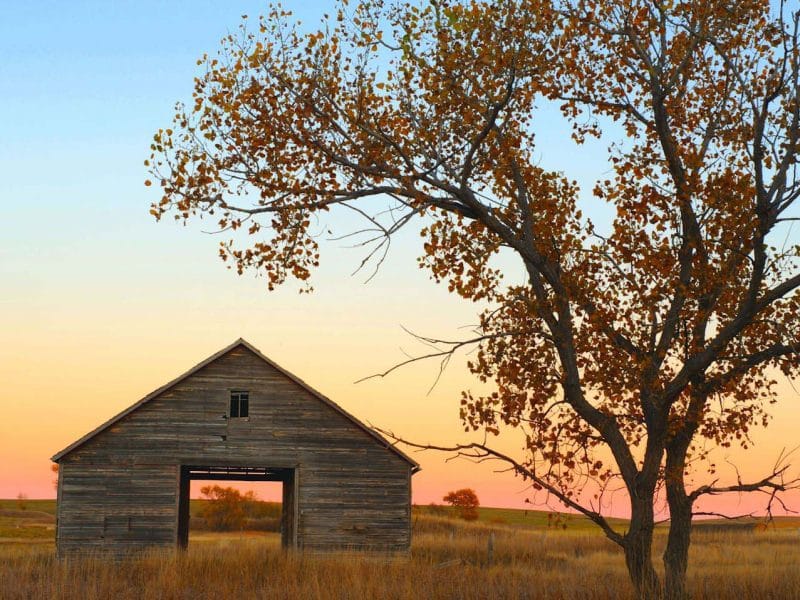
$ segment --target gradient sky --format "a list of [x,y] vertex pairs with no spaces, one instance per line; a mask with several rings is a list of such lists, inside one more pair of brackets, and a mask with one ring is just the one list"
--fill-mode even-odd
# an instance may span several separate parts
[[[48,457],[119,411],[240,336],[365,421],[422,441],[448,442],[463,439],[458,414],[459,390],[476,386],[464,369],[464,358],[453,361],[437,386],[428,394],[439,368],[435,363],[417,364],[384,379],[354,384],[357,379],[384,369],[405,358],[403,353],[424,351],[400,327],[436,337],[457,338],[475,320],[475,307],[448,294],[416,267],[417,240],[412,231],[398,238],[385,265],[368,285],[363,274],[350,276],[363,254],[340,243],[326,243],[313,295],[299,295],[292,285],[268,294],[264,282],[248,274],[238,278],[216,258],[218,238],[203,232],[203,225],[156,224],[147,211],[157,192],[142,185],[150,140],[154,131],[169,124],[175,101],[190,99],[198,56],[216,51],[219,39],[237,27],[243,14],[253,17],[266,8],[263,2],[183,1],[3,3],[0,12],[0,246],[0,497],[54,497]],[[509,474],[428,453],[416,456],[424,470],[413,478],[415,502],[439,501],[449,489],[475,487],[484,505],[526,507],[527,487]],[[743,475],[760,475],[783,447],[797,445],[800,426],[798,395],[789,382],[782,382],[784,394],[769,431],[757,433],[755,450],[718,452],[721,465],[726,457],[739,464]],[[568,129],[552,118],[538,135],[542,166],[563,169],[588,189],[608,168],[600,144],[577,149],[568,141]],[[312,26],[332,1],[284,3]],[[715,501],[714,507],[751,510],[764,502],[736,497]],[[590,203],[589,212],[598,222],[608,221],[609,209]],[[510,435],[499,447],[514,452],[520,441]]]

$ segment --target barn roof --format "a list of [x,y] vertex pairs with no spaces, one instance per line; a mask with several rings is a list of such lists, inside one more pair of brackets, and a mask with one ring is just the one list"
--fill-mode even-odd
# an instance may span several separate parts
[[313,388],[298,377],[277,364],[263,354],[251,344],[241,337],[233,343],[210,356],[175,379],[155,390],[137,402],[113,417],[95,429],[52,456],[51,460],[57,462],[93,438],[145,404],[184,380],[206,366],[239,346],[246,348],[279,372],[302,387],[323,403],[329,406],[342,415],[375,439],[378,443],[398,455],[412,466],[412,473],[420,470],[420,465],[377,432],[359,420],[330,399]]

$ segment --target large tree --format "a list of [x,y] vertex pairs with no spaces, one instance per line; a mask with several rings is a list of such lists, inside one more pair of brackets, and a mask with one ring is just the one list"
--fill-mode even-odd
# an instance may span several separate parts
[[[638,595],[683,597],[694,502],[702,495],[759,489],[773,495],[789,486],[781,464],[754,483],[689,485],[687,476],[708,445],[748,444],[750,428],[767,422],[766,407],[776,400],[776,377],[797,375],[799,252],[790,228],[800,188],[797,176],[800,125],[798,14],[764,0],[730,2],[646,0],[362,1],[346,3],[315,32],[304,31],[280,8],[273,8],[256,27],[224,39],[220,55],[203,58],[192,105],[178,108],[173,127],[156,133],[149,166],[163,193],[150,212],[182,219],[214,215],[222,229],[240,231],[221,246],[221,258],[267,275],[270,289],[293,277],[306,285],[319,259],[317,220],[337,228],[336,210],[356,211],[374,232],[372,260],[379,260],[394,232],[414,221],[422,228],[421,264],[455,293],[484,305],[470,369],[495,388],[488,396],[464,392],[461,415],[466,428],[495,433],[505,425],[525,429],[525,454],[512,458],[484,444],[464,444],[459,452],[508,460],[517,473],[591,519],[622,549]],[[563,173],[541,169],[535,157],[537,105],[558,103],[579,145],[590,135],[609,140],[609,177],[596,183],[591,201]],[[628,531],[616,531],[603,516],[603,505],[579,490],[590,480],[600,489],[620,480],[631,504]],[[664,491],[670,518],[663,585],[653,566],[654,501]],[[581,211],[595,202],[614,206],[613,224],[597,228]],[[501,267],[513,258],[525,270],[525,283],[505,284]]]

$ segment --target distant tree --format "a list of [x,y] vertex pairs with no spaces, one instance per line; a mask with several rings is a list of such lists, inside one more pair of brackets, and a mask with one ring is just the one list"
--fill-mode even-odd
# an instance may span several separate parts
[[208,501],[203,507],[200,514],[207,522],[210,529],[221,531],[240,530],[244,528],[246,518],[248,517],[249,505],[257,501],[256,496],[251,490],[243,494],[238,490],[231,487],[223,487],[214,485],[201,487],[201,493]]
[[51,465],[51,471],[54,475],[53,483],[54,489],[58,490],[58,481],[59,465],[55,463]]
[[26,510],[28,497],[25,493],[20,492],[17,496],[17,505],[20,510]]
[[478,497],[475,491],[469,488],[465,488],[453,491],[444,496],[443,500],[452,506],[458,509],[459,515],[462,519],[470,521],[478,519],[478,513],[477,509],[480,505]]

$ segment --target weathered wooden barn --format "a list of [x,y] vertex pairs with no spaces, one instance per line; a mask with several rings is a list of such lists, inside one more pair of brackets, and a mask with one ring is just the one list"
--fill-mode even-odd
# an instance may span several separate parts
[[308,549],[354,548],[387,551],[406,551],[410,544],[411,476],[420,466],[357,419],[240,339],[155,391],[52,457],[59,466],[56,541],[60,557],[88,551],[119,554],[151,547],[184,547],[188,544],[190,480],[281,481],[283,486],[282,541],[285,547]]

